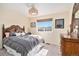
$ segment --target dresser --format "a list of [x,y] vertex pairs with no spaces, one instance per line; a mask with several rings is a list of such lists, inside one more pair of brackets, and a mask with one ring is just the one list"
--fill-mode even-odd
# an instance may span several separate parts
[[61,51],[63,56],[79,56],[79,38],[75,38],[70,36],[65,35],[61,35]]

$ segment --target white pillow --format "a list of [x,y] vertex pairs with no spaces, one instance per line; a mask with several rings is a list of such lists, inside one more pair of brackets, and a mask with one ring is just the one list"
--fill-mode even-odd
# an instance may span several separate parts
[[5,33],[6,37],[9,37],[9,32],[7,32]]
[[15,32],[16,36],[20,36],[22,34],[20,33],[16,33]]
[[23,32],[20,34],[25,35],[25,33]]
[[15,32],[16,36],[25,35],[24,31],[23,33],[16,33]]

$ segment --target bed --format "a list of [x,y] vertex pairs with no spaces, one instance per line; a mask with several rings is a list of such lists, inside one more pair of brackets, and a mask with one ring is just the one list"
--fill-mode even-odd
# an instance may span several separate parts
[[4,24],[2,30],[3,28],[3,36],[2,34],[3,38],[3,46],[7,51],[9,53],[16,56],[30,56],[36,54],[42,49],[44,41],[41,37],[37,35],[33,35],[30,33],[25,33],[25,27],[23,27],[25,26],[21,27],[18,25],[12,25],[9,27],[5,28]]

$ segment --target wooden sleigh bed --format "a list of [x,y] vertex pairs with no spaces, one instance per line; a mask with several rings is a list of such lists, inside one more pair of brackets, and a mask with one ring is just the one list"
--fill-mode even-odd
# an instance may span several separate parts
[[[25,33],[25,27],[23,27],[25,26],[21,27],[18,25],[12,25],[9,27],[5,28],[5,26],[3,23],[2,32],[2,37],[3,41],[2,39],[3,43],[2,45],[7,51],[7,52],[13,55],[18,56],[32,56],[36,54],[42,49],[44,42],[44,40],[43,39],[38,37],[34,35],[28,34],[30,33]],[[18,36],[13,33],[19,33],[22,35],[18,35]],[[21,34],[24,33],[23,35]],[[6,36],[6,34],[7,34],[7,35]]]

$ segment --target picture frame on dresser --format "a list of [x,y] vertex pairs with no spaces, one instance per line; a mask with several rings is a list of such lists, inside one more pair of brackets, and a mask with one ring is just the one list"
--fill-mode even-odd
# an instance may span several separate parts
[[60,18],[62,19],[56,19],[55,22],[55,28],[58,29],[63,29],[64,27],[64,18]]

